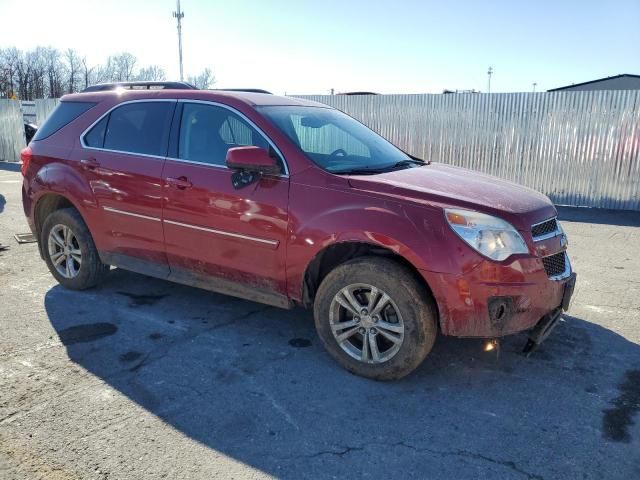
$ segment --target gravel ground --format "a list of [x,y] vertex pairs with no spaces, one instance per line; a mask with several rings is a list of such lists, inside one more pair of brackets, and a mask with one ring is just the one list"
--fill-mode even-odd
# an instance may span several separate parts
[[11,165],[0,165],[0,479],[291,478],[494,478],[507,479],[640,478],[640,214],[561,208],[561,217],[570,240],[570,255],[579,280],[570,313],[533,357],[525,358],[519,352],[526,339],[521,335],[505,339],[499,352],[483,353],[481,340],[440,338],[431,354],[416,373],[397,383],[379,383],[352,376],[330,360],[315,336],[311,313],[304,310],[285,311],[113,269],[105,285],[89,292],[68,292],[56,284],[33,244],[16,244],[12,235],[28,231],[20,203],[20,176]]

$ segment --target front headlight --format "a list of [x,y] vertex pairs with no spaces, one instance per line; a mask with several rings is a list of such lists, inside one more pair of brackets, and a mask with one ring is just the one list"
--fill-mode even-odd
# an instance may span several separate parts
[[445,218],[455,233],[474,249],[483,255],[497,261],[504,260],[513,254],[528,253],[527,245],[518,231],[509,223],[499,218],[470,210],[456,209],[445,209]]

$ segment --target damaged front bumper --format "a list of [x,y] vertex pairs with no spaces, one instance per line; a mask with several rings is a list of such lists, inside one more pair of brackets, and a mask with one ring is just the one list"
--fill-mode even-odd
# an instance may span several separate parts
[[545,315],[540,320],[531,331],[528,339],[523,351],[527,356],[531,354],[549,335],[561,319],[563,312],[568,310],[575,286],[576,278],[576,274],[572,273],[564,286],[562,301],[559,307]]
[[567,310],[574,286],[576,275],[572,270],[568,258],[566,262],[567,270],[561,275],[549,276],[545,270],[540,258],[527,257],[515,260],[509,264],[497,264],[488,260],[467,274],[449,274],[424,271],[420,271],[431,288],[438,307],[441,332],[445,335],[464,337],[497,338],[529,330],[534,331],[537,327],[547,333],[534,337],[534,343],[539,344],[557,322],[556,313]]

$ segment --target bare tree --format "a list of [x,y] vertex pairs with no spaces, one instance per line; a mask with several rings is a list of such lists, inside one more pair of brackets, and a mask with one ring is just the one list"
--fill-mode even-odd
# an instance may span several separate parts
[[[56,48],[40,46],[26,52],[13,47],[0,49],[0,97],[10,97],[14,95],[23,100],[51,97],[57,98],[68,92],[76,92],[96,83],[127,81],[161,81],[166,79],[166,73],[160,65],[149,65],[137,68],[137,58],[129,52],[122,52],[108,57],[105,63],[91,66],[85,57],[81,57],[75,49],[67,49],[62,52]],[[210,88],[216,81],[211,69],[207,68],[197,75],[189,77],[190,82],[202,89]]]
[[65,51],[64,56],[68,72],[67,79],[67,92],[71,93],[79,91],[81,77],[82,61],[77,52],[73,49],[70,48]]
[[46,94],[46,59],[45,54],[47,50],[43,47],[38,47],[26,54],[26,61],[30,68],[30,75],[28,87],[28,92],[29,98],[43,98]]
[[0,89],[6,97],[10,97],[15,94],[17,94],[17,90],[15,80],[17,63],[19,59],[19,52],[17,48],[11,47],[0,51]]
[[111,75],[110,81],[130,81],[134,79],[134,69],[137,62],[137,58],[129,52],[123,52],[116,55],[109,57],[107,61],[107,67],[108,71]]
[[48,47],[44,49],[45,66],[46,70],[46,76],[48,83],[48,96],[55,98],[60,97],[64,92],[64,85],[63,87],[65,71],[60,53],[56,48]]
[[215,76],[210,68],[205,68],[200,74],[196,75],[192,75],[188,77],[187,81],[196,87],[200,89],[207,89],[212,87],[216,82]]
[[136,76],[136,80],[141,81],[162,81],[166,80],[166,74],[163,68],[158,65],[151,65],[140,69]]
[[93,84],[93,74],[96,67],[89,67],[89,65],[86,56],[81,59],[82,67],[82,76],[83,88],[87,88],[89,85]]

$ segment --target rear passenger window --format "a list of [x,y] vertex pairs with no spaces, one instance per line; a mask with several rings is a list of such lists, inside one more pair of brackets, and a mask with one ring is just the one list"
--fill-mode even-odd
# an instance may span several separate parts
[[[168,136],[175,102],[135,102],[118,107],[110,113],[104,134],[103,148],[110,150],[159,156],[164,156],[167,150]],[[85,138],[85,141],[89,140],[100,144],[100,131],[102,127],[99,122],[89,133]]]
[[70,102],[66,101],[58,104],[57,106],[38,130],[33,138],[35,141],[43,139],[51,135],[78,117],[91,108],[96,105],[96,103],[90,102]]
[[211,105],[191,103],[185,103],[183,108],[178,151],[178,158],[215,165],[224,165],[228,148],[240,146],[256,146],[266,149],[270,148],[268,141],[242,118],[225,108]]

